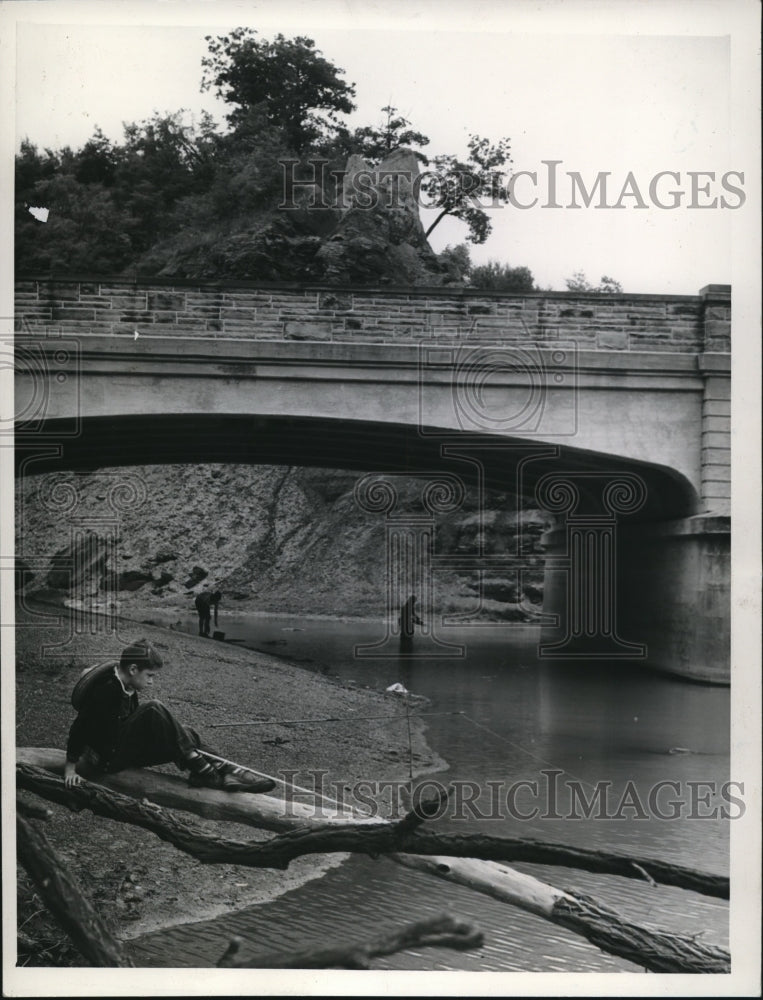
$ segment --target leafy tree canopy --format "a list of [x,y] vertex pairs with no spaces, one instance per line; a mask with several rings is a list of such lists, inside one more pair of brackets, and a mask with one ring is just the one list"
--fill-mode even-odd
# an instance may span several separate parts
[[[18,269],[36,271],[93,270],[100,273],[117,272],[134,263],[141,254],[164,237],[180,228],[187,220],[177,207],[187,199],[200,198],[210,185],[214,170],[217,142],[211,117],[202,115],[199,125],[186,123],[182,111],[125,125],[123,143],[112,143],[97,127],[92,138],[79,150],[41,151],[25,139],[16,163],[16,260]],[[43,206],[49,209],[48,221],[42,224],[28,213],[29,206]]]
[[209,54],[202,59],[204,70],[201,86],[203,91],[214,88],[216,95],[236,108],[226,117],[235,129],[250,108],[261,107],[268,123],[283,128],[288,141],[295,151],[301,152],[324,132],[336,127],[338,114],[354,111],[355,87],[340,78],[344,71],[324,58],[312,39],[300,36],[289,40],[279,33],[272,42],[256,38],[257,31],[240,26],[224,36],[206,36]]
[[469,248],[465,242],[454,246],[448,245],[438,254],[438,261],[448,269],[452,280],[467,283],[472,266]]
[[515,292],[519,293],[537,291],[533,275],[529,268],[523,266],[513,267],[495,260],[491,260],[485,264],[472,267],[469,275],[470,281],[470,287],[487,291]]
[[[207,38],[208,53],[203,62],[202,89],[213,90],[230,105],[229,128],[220,128],[210,115],[190,116],[183,110],[124,125],[122,140],[113,141],[98,128],[81,149],[41,150],[25,139],[16,160],[16,266],[19,271],[157,272],[177,266],[177,253],[202,255],[218,241],[255,234],[262,244],[284,255],[272,272],[297,277],[296,262],[289,239],[321,240],[335,223],[336,212],[278,212],[283,196],[284,161],[298,161],[297,176],[319,177],[329,206],[349,155],[357,153],[375,165],[401,146],[413,149],[426,168],[422,176],[421,202],[439,210],[429,232],[448,214],[467,223],[470,242],[483,243],[490,232],[488,210],[506,201],[505,170],[510,162],[509,141],[470,137],[466,160],[451,154],[435,156],[430,165],[420,149],[430,143],[392,103],[384,108],[378,124],[350,128],[338,117],[354,110],[355,86],[304,37],[263,40],[250,28],[237,28],[226,35]],[[454,281],[463,280],[470,266],[465,246],[460,261],[453,260]],[[46,224],[29,214],[29,207],[48,207]],[[325,172],[314,168],[320,159],[329,164]],[[224,277],[227,257],[215,266]]]
[[445,216],[450,215],[466,223],[469,231],[467,238],[471,243],[484,244],[492,229],[486,209],[504,204],[509,199],[505,173],[511,163],[510,139],[504,138],[493,144],[487,139],[471,134],[468,145],[469,154],[465,162],[449,154],[434,157],[421,185],[430,206],[439,209],[439,213],[427,231],[428,237]]
[[366,126],[358,128],[346,134],[346,141],[349,152],[357,153],[373,164],[378,164],[396,149],[402,147],[413,148],[418,158],[425,163],[429,162],[423,154],[416,151],[414,147],[429,145],[429,138],[419,131],[410,128],[410,121],[398,113],[398,109],[390,105],[382,108],[382,112],[386,117],[379,126]]
[[469,248],[466,242],[455,246],[447,246],[438,256],[438,260],[448,268],[454,280],[462,280],[467,287],[480,290],[524,293],[538,290],[532,272],[526,267],[512,267],[508,264],[493,260],[483,265],[476,265],[471,261]]
[[587,278],[584,272],[576,271],[571,278],[564,279],[566,286],[569,291],[578,292],[584,292],[600,294],[618,294],[624,292],[621,283],[610,277],[602,276],[598,285],[593,285]]

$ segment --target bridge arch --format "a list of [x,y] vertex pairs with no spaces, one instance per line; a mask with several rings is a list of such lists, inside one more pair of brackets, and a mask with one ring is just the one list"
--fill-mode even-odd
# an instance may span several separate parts
[[467,484],[522,495],[531,499],[538,482],[550,475],[576,480],[587,509],[594,508],[598,491],[592,481],[622,476],[637,477],[644,487],[644,503],[632,516],[635,522],[661,521],[690,516],[697,510],[698,496],[689,481],[674,469],[533,439],[461,432],[447,428],[411,426],[407,424],[332,418],[187,412],[161,415],[125,414],[81,417],[76,435],[67,437],[68,420],[56,419],[41,422],[33,437],[20,440],[16,450],[17,472],[26,476],[44,472],[153,464],[212,463],[310,466],[364,472],[395,473],[418,477],[446,471],[460,477]]

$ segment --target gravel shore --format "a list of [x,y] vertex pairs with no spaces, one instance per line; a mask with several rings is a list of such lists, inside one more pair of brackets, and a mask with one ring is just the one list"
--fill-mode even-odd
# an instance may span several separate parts
[[[144,636],[156,646],[165,661],[150,696],[160,699],[184,722],[194,727],[222,755],[275,776],[284,771],[297,772],[294,783],[314,788],[314,772],[325,771],[324,788],[337,781],[345,786],[359,780],[400,780],[408,777],[409,753],[407,727],[365,720],[367,716],[400,714],[398,696],[344,685],[276,657],[121,618],[115,635],[78,635],[67,640],[67,627],[45,627],[40,615],[60,614],[68,623],[69,609],[17,608],[16,653],[16,745],[63,748],[74,713],[69,693],[83,668],[105,658],[116,657],[127,643]],[[343,855],[300,858],[285,873],[218,864],[205,866],[140,829],[51,805],[52,817],[45,824],[45,833],[110,927],[125,940],[165,926],[207,918],[271,899],[343,861]],[[426,744],[423,722],[412,721],[411,759],[414,774],[443,770],[447,765]],[[260,839],[254,828],[211,822],[187,816],[206,830],[238,839]],[[360,721],[339,726],[279,726],[276,720],[356,716]],[[271,722],[266,726],[213,729],[213,725],[255,718]],[[21,878],[20,914],[25,912],[25,878]]]

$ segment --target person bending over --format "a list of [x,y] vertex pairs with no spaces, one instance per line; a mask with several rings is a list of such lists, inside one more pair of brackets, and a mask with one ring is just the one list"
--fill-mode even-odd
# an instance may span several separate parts
[[209,636],[212,612],[214,609],[214,623],[216,628],[218,624],[218,606],[222,596],[219,591],[212,592],[204,591],[195,597],[195,605],[199,618],[199,636]]
[[173,762],[180,770],[189,771],[189,785],[233,791],[266,792],[275,787],[275,781],[261,778],[249,769],[234,764],[209,759],[204,753],[215,753],[203,743],[195,730],[180,723],[163,703],[154,699],[139,703],[139,693],[151,689],[156,672],[164,665],[161,657],[147,640],[142,639],[123,650],[118,664],[93,668],[82,676],[71,698],[78,711],[68,737],[64,778],[67,788],[81,782],[78,766],[88,776],[98,772],[113,773],[131,767],[141,767]]

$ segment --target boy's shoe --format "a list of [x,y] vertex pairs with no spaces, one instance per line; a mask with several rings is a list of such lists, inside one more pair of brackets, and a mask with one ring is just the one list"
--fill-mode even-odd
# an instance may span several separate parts
[[223,776],[214,771],[210,774],[191,774],[188,779],[188,783],[190,787],[205,788],[223,790],[224,786],[223,781]]
[[217,769],[206,763],[205,767],[192,769],[188,779],[188,783],[190,787],[198,787],[222,790],[224,786],[222,773]]
[[258,794],[272,791],[276,786],[276,782],[268,778],[263,778],[245,767],[226,764],[221,767],[223,789],[230,792],[241,791]]

